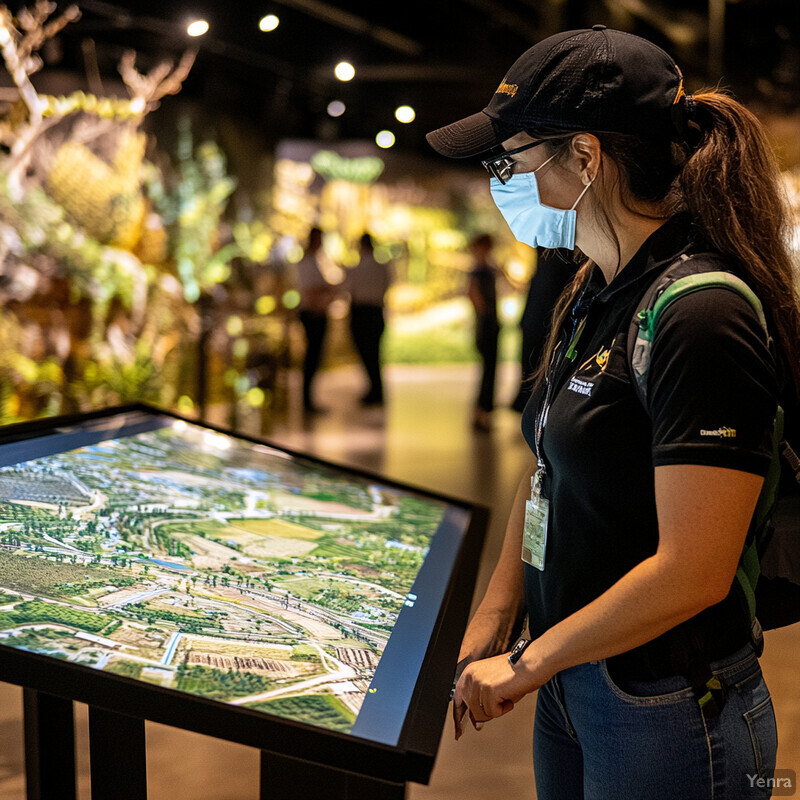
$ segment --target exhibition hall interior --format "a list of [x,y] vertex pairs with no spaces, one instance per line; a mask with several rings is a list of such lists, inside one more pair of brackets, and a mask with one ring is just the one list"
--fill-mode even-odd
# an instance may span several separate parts
[[[796,0],[405,0],[32,1],[0,4],[0,609],[0,797],[4,800],[292,800],[299,797],[453,800],[536,797],[532,751],[536,691],[506,714],[454,737],[451,696],[461,638],[491,579],[521,479],[534,461],[521,425],[558,296],[572,282],[584,256],[570,248],[546,249],[518,241],[495,203],[480,156],[448,159],[431,149],[425,134],[484,109],[518,55],[555,33],[599,26],[646,38],[675,57],[687,93],[717,87],[737,98],[763,124],[789,211],[788,249],[796,281],[800,271],[800,13]],[[766,631],[761,666],[772,696],[778,732],[777,776],[800,769],[799,623]]]

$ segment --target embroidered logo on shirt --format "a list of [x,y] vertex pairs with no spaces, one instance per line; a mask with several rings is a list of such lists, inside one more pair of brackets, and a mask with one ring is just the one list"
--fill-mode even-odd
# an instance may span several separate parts
[[578,372],[584,371],[594,363],[599,367],[601,372],[605,371],[609,361],[610,348],[601,348],[597,353],[589,357],[579,368]]
[[700,429],[700,437],[729,438],[736,438],[737,433],[735,429],[728,427],[723,427],[712,430]]
[[591,396],[595,383],[572,377],[567,387],[567,390],[585,396]]

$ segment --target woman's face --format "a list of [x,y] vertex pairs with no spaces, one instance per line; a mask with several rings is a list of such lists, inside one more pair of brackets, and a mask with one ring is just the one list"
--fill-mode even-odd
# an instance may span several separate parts
[[[521,152],[513,157],[515,163],[514,174],[526,173],[536,170],[536,178],[540,199],[543,205],[563,209],[570,209],[584,188],[579,171],[569,161],[565,164],[552,160],[545,164],[551,156],[547,144]],[[503,142],[503,149],[512,150],[536,140],[525,132],[518,134]]]

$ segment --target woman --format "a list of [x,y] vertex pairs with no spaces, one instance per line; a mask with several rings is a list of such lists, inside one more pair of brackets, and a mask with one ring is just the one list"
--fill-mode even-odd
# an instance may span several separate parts
[[[779,394],[797,395],[800,365],[790,350],[800,338],[800,311],[785,243],[786,217],[764,132],[754,117],[730,97],[715,91],[686,96],[680,71],[665,51],[636,36],[599,27],[554,35],[529,49],[512,65],[486,110],[427,135],[432,147],[449,157],[484,156],[495,201],[517,239],[533,246],[578,248],[587,260],[559,303],[533,395],[523,413],[522,430],[535,456],[518,489],[500,558],[484,598],[466,632],[459,660],[466,664],[453,697],[457,738],[467,713],[475,727],[510,711],[525,694],[539,689],[534,730],[534,763],[539,800],[590,798],[766,798],[778,743],[771,701],[759,669],[748,622],[731,585],[770,457],[770,435]],[[734,291],[708,288],[675,301],[660,319],[652,350],[646,406],[635,393],[629,375],[625,337],[638,304],[661,272],[684,252],[701,272],[723,267],[743,278],[763,302],[778,358],[773,356],[752,307]],[[527,612],[530,637],[512,645]]]

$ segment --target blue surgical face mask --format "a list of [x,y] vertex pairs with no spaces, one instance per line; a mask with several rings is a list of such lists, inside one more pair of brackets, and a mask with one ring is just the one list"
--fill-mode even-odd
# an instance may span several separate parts
[[541,164],[536,170],[526,173],[514,174],[503,184],[496,178],[491,178],[490,188],[493,199],[517,240],[534,247],[575,249],[576,206],[591,185],[592,181],[585,187],[570,209],[559,209],[541,204],[535,172],[551,161],[552,157]]

